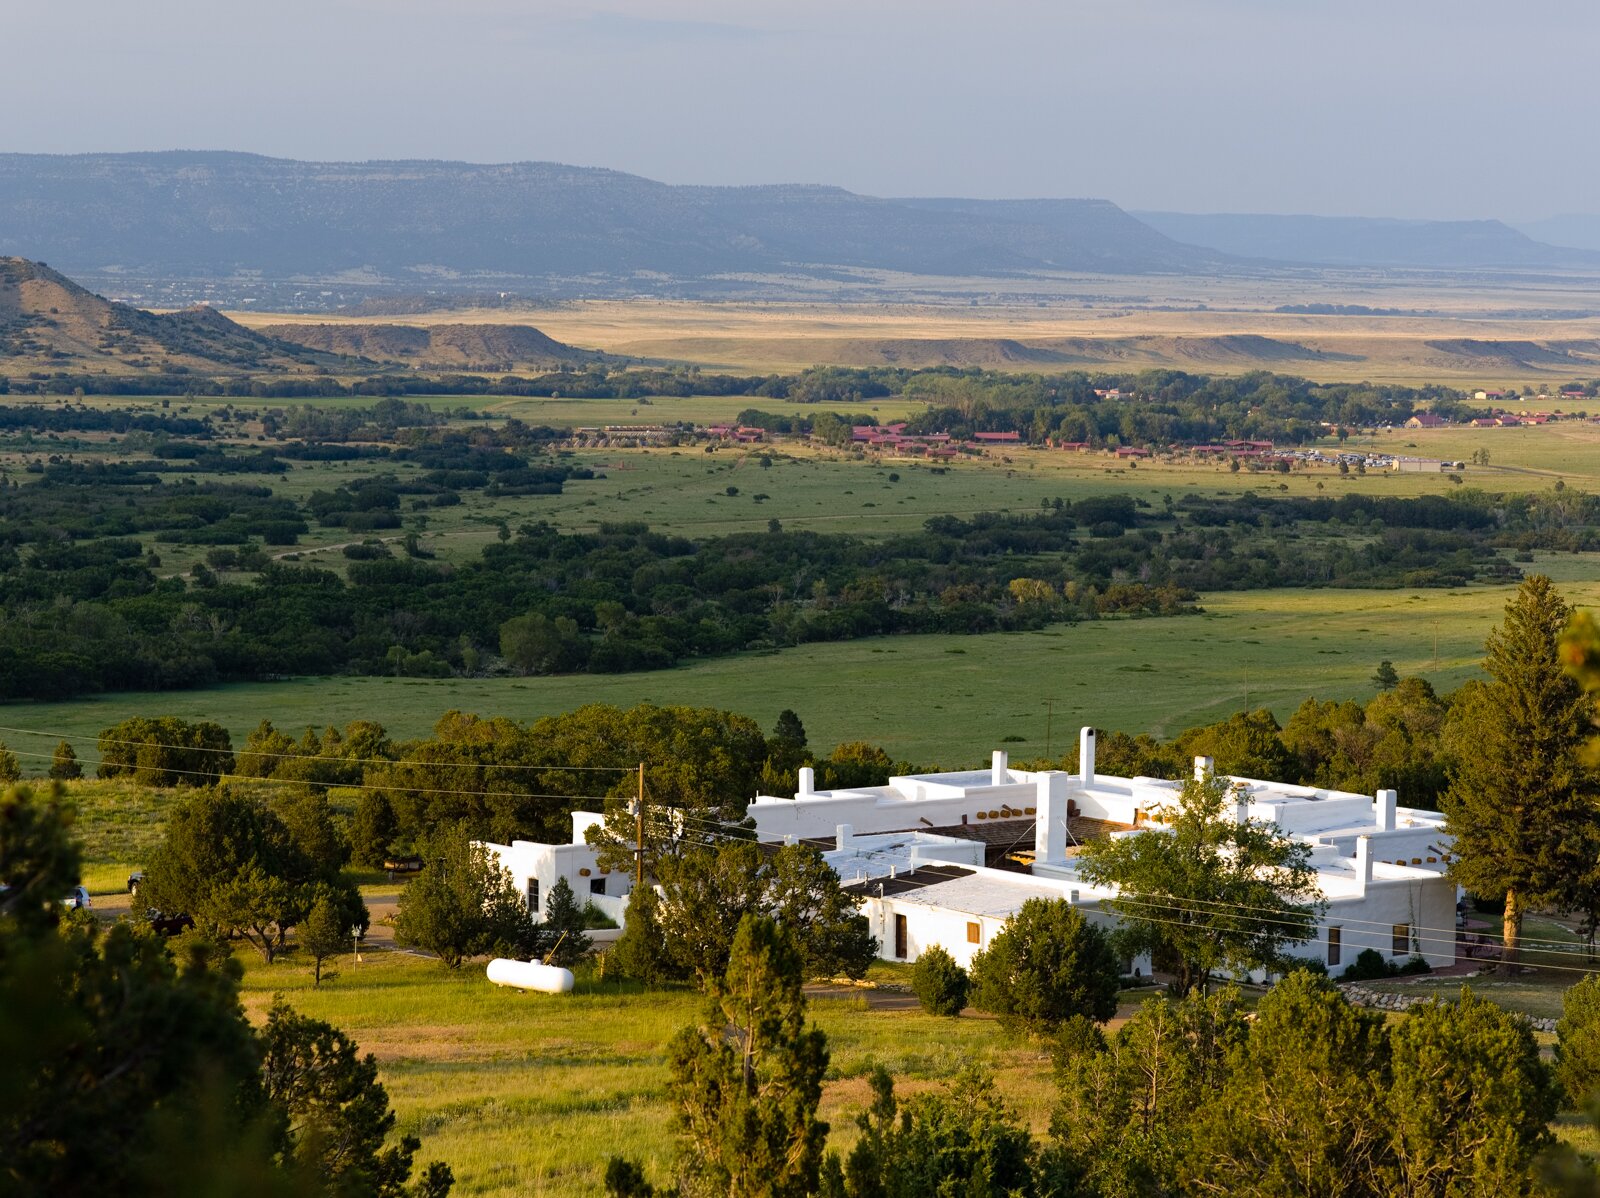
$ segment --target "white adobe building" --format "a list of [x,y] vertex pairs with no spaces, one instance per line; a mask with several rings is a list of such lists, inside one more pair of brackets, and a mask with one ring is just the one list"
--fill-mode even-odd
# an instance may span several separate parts
[[[1114,927],[1118,917],[1101,906],[1116,890],[1091,885],[1076,874],[1074,825],[1096,824],[1095,833],[1123,836],[1160,828],[1159,810],[1176,802],[1180,783],[1149,777],[1123,778],[1096,773],[1094,729],[1080,730],[1080,772],[1011,770],[1005,752],[994,752],[989,769],[894,777],[884,786],[818,792],[811,769],[801,769],[795,798],[758,795],[748,809],[760,841],[812,840],[844,883],[858,895],[885,960],[914,961],[927,946],[940,945],[965,967],[1029,898],[1064,898],[1101,926]],[[1444,874],[1452,841],[1438,812],[1399,807],[1395,790],[1381,790],[1374,796],[1230,776],[1238,799],[1233,818],[1273,824],[1311,846],[1311,860],[1326,909],[1313,939],[1289,951],[1325,963],[1335,974],[1369,947],[1394,960],[1419,955],[1436,968],[1455,963],[1457,887]],[[574,812],[572,844],[486,845],[513,877],[536,915],[556,878],[565,877],[579,902],[590,901],[621,924],[632,875],[602,871],[584,834],[603,816]],[[1197,758],[1197,777],[1212,772],[1211,759]],[[1016,868],[994,868],[984,863],[998,855]],[[1130,969],[1148,973],[1149,962],[1130,961]]]
[[479,841],[510,874],[530,913],[543,919],[548,894],[559,879],[566,879],[580,908],[587,902],[621,925],[633,879],[627,872],[603,869],[598,862],[596,849],[584,840],[589,827],[603,822],[603,815],[574,811],[572,843],[548,844],[517,840],[508,845]]
[[[1005,753],[994,753],[990,770],[894,777],[886,786],[815,792],[811,772],[804,770],[794,799],[759,795],[749,809],[762,839],[837,837],[840,848],[859,831],[922,830],[1019,829],[1011,844],[1031,840],[1025,872],[984,867],[980,858],[961,867],[932,849],[914,872],[841,868],[847,886],[865,876],[881,884],[858,887],[884,959],[914,961],[923,948],[937,943],[964,965],[1029,897],[1064,898],[1099,923],[1116,922],[1100,905],[1115,892],[1093,887],[1076,874],[1071,821],[1079,818],[1113,825],[1113,837],[1159,827],[1159,810],[1175,802],[1181,785],[1164,779],[1096,774],[1094,730],[1080,732],[1080,772],[1011,770]],[[1393,789],[1366,795],[1230,776],[1239,797],[1234,818],[1271,823],[1311,846],[1311,860],[1326,909],[1313,939],[1290,952],[1340,970],[1369,947],[1392,959],[1420,956],[1437,968],[1455,963],[1457,886],[1443,875],[1451,842],[1438,812],[1399,807]],[[1197,777],[1212,771],[1210,759],[1196,759]]]

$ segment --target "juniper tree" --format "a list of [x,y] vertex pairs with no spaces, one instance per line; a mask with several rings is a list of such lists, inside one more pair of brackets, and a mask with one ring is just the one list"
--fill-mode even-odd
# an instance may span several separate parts
[[68,741],[63,740],[58,743],[53,753],[49,776],[52,780],[63,781],[80,779],[82,775],[82,769],[74,749]]
[[823,1032],[805,1025],[802,955],[793,934],[765,915],[747,915],[738,926],[725,976],[715,985],[704,1023],[681,1030],[669,1044],[672,1104],[681,1145],[680,1170],[685,1193],[741,1198],[803,1198],[816,1192],[827,1126],[816,1117],[829,1056]]
[[1586,906],[1585,886],[1594,871],[1597,849],[1594,773],[1580,759],[1591,728],[1593,705],[1577,680],[1564,671],[1558,643],[1572,612],[1546,576],[1529,576],[1506,608],[1504,621],[1489,635],[1484,666],[1490,681],[1466,690],[1451,720],[1470,734],[1470,750],[1461,754],[1442,804],[1454,842],[1450,875],[1478,895],[1504,898],[1502,961],[1516,963],[1523,916],[1528,907],[1549,904],[1565,907]]
[[974,957],[970,971],[972,1005],[996,1015],[1008,1031],[1047,1035],[1072,1016],[1083,1015],[1103,1023],[1116,1011],[1119,969],[1108,934],[1088,920],[1064,900],[1028,899],[994,938],[988,948]]
[[548,955],[548,963],[565,968],[573,966],[588,953],[592,945],[591,939],[585,934],[583,914],[565,877],[558,879],[552,886],[546,901],[545,915],[542,926],[552,943]]

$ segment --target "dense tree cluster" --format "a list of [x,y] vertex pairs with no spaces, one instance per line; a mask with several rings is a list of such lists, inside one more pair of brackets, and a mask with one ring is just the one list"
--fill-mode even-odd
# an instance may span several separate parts
[[22,1194],[336,1195],[346,1198],[443,1198],[452,1184],[450,1170],[439,1162],[415,1171],[416,1137],[391,1138],[395,1120],[373,1061],[336,1029],[276,1004],[260,1031],[252,1028],[237,998],[238,966],[216,963],[203,943],[187,944],[176,958],[161,939],[125,920],[105,929],[90,917],[64,918],[56,900],[78,879],[78,857],[59,798],[9,788],[0,799],[0,954],[0,1170],[0,1191]]

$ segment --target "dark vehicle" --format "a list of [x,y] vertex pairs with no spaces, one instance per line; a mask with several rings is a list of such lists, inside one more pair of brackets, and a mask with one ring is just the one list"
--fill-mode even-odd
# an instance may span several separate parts
[[157,934],[166,937],[175,936],[195,926],[193,918],[187,914],[167,915],[154,908],[148,908],[143,917]]
[[127,892],[132,895],[137,895],[138,889],[144,878],[144,873],[141,869],[130,874],[127,880]]

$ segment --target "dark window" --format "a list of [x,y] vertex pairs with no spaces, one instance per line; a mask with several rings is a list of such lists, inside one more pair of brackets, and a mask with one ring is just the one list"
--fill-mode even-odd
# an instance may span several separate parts
[[606,885],[604,877],[590,878],[589,888],[591,894],[602,895],[606,893]]
[[527,882],[526,901],[528,911],[533,914],[538,914],[540,909],[540,885],[537,878],[529,878]]
[[905,916],[901,914],[895,914],[894,921],[895,957],[903,959],[907,957],[907,921]]
[[1409,924],[1394,924],[1392,928],[1392,956],[1405,955],[1409,950],[1410,928]]
[[1327,965],[1332,967],[1341,965],[1342,929],[1338,927],[1328,927],[1327,932]]

